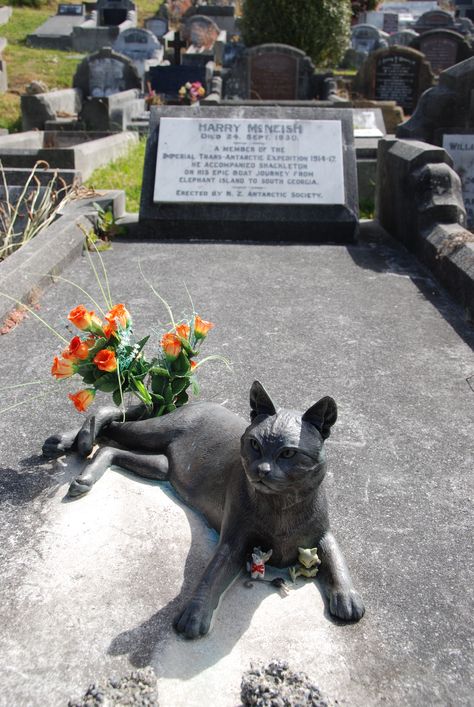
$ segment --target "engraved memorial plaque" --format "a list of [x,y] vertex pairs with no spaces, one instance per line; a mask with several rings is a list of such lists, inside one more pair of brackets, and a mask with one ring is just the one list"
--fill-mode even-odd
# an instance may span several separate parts
[[340,120],[288,120],[236,119],[162,118],[160,124],[154,194],[154,203],[175,203],[180,202],[240,204],[345,204],[342,131]]
[[395,100],[403,109],[406,113],[411,113],[415,106],[417,98],[418,80],[419,63],[415,58],[399,55],[392,55],[388,54],[379,58],[376,65],[374,94],[376,100]]
[[298,92],[298,61],[295,57],[279,53],[268,53],[253,55],[250,60],[250,98],[261,100],[296,100]]

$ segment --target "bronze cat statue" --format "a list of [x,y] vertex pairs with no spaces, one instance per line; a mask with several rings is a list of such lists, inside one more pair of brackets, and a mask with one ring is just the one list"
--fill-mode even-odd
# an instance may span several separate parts
[[[244,566],[254,547],[272,550],[271,564],[280,568],[295,564],[298,558],[298,547],[317,547],[321,565],[318,576],[328,600],[330,614],[345,620],[358,620],[364,615],[364,605],[358,593],[354,590],[344,558],[330,530],[324,484],[326,466],[324,444],[337,417],[337,409],[333,398],[324,397],[303,414],[287,409],[277,409],[261,384],[255,381],[250,390],[251,425],[219,404],[202,402],[186,405],[162,417],[119,422],[122,414],[117,408],[102,408],[94,418],[88,418],[79,432],[50,437],[43,446],[43,453],[50,457],[58,456],[68,449],[74,449],[85,456],[91,452],[96,433],[117,443],[124,449],[105,447],[99,449],[70,487],[69,496],[77,496],[87,492],[112,463],[150,479],[167,480],[186,503],[204,514],[208,522],[220,535],[218,545],[189,603],[175,620],[175,629],[189,639],[206,634],[221,595]],[[128,411],[128,419],[138,417],[141,408],[137,407]]]

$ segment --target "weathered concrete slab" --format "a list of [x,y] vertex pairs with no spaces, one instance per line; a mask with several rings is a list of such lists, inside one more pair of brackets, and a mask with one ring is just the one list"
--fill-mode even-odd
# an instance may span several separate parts
[[[160,705],[238,705],[240,677],[252,661],[282,657],[309,674],[324,692],[344,705],[469,705],[473,697],[472,632],[472,454],[474,394],[465,379],[474,373],[473,332],[462,320],[462,314],[406,252],[389,244],[350,246],[267,246],[263,245],[143,243],[117,243],[104,255],[114,299],[125,302],[134,315],[136,334],[146,333],[166,316],[138,273],[138,264],[178,313],[189,306],[182,281],[186,280],[199,312],[216,323],[206,350],[224,353],[234,360],[233,376],[216,364],[202,369],[203,398],[216,400],[247,417],[248,387],[258,377],[280,404],[305,407],[323,394],[333,395],[339,404],[339,419],[328,444],[331,519],[368,611],[358,625],[339,625],[329,619],[316,585],[303,583],[285,599],[261,585],[249,590],[238,580],[224,597],[211,635],[197,642],[185,642],[174,635],[170,622],[204,567],[214,541],[199,517],[174,501],[164,487],[110,470],[87,497],[68,504],[62,500],[75,471],[73,458],[51,465],[38,458],[41,443],[48,434],[80,420],[65,397],[74,386],[52,382],[46,398],[34,388],[2,394],[2,408],[31,394],[29,410],[20,407],[3,414],[0,441],[1,471],[3,599],[0,608],[0,652],[3,657],[2,699],[6,704],[65,705],[69,697],[80,697],[89,683],[151,663],[159,677]],[[62,344],[31,317],[1,340],[0,384],[47,379],[51,360]],[[62,281],[45,293],[38,313],[65,335],[65,315],[84,295]],[[99,297],[86,258],[77,259],[64,275]]]

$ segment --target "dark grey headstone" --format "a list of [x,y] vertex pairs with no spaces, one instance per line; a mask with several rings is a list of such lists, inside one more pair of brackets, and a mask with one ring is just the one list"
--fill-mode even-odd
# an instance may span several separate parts
[[430,66],[421,53],[408,47],[395,46],[379,50],[370,55],[359,71],[353,83],[353,90],[366,98],[384,101],[389,100],[394,100],[408,113],[412,113],[421,94],[435,82]]
[[84,4],[75,4],[59,3],[58,5],[57,14],[61,16],[84,16]]
[[435,75],[448,68],[472,56],[474,52],[471,45],[458,33],[454,31],[446,29],[441,29],[437,30],[430,30],[413,39],[411,46],[416,49],[422,52],[430,63]]
[[[140,212],[140,232],[159,238],[203,238],[276,241],[283,240],[342,243],[353,241],[358,228],[358,193],[351,111],[307,107],[201,106],[191,112],[188,107],[160,106],[151,108],[150,130],[146,153]],[[312,137],[314,131],[330,130],[338,136],[321,144]],[[196,130],[198,135],[190,151],[184,145]],[[162,123],[164,132],[160,143],[160,120],[172,118]],[[321,176],[326,169],[333,176],[328,180]],[[340,178],[333,179],[336,171],[340,172]],[[277,140],[280,147],[272,149]],[[190,170],[183,169],[185,161]]]
[[78,66],[73,81],[73,87],[81,89],[84,97],[95,97],[108,96],[125,90],[141,88],[141,80],[131,59],[115,52],[108,46],[99,51],[86,57]]
[[394,34],[392,33],[398,32],[399,24],[399,18],[398,13],[394,12],[383,12],[383,31],[389,34]]
[[98,0],[97,5],[97,22],[98,26],[118,26],[129,19],[130,13],[134,13],[136,9],[135,3],[130,0]]
[[202,66],[191,66],[183,64],[181,65],[175,65],[151,67],[146,76],[146,81],[156,93],[171,98],[177,98],[179,89],[187,82],[194,82],[199,81],[204,87],[206,83],[206,69]]

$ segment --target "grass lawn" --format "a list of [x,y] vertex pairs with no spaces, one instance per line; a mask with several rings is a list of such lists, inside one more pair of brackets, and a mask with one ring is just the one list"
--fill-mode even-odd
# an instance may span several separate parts
[[120,189],[125,191],[126,197],[126,208],[128,212],[138,212],[139,208],[146,140],[144,137],[136,144],[131,147],[127,155],[118,159],[117,160],[94,171],[90,178],[86,182],[87,185],[98,190],[113,189]]

